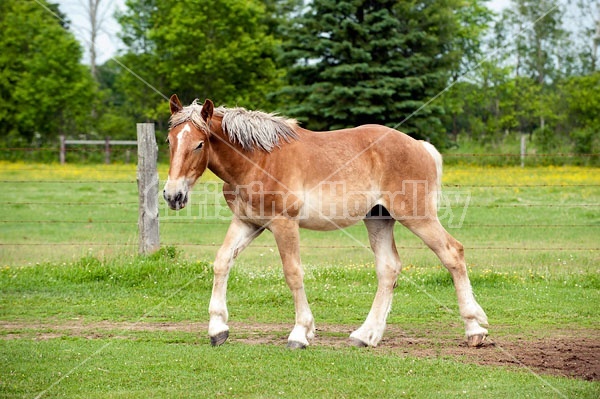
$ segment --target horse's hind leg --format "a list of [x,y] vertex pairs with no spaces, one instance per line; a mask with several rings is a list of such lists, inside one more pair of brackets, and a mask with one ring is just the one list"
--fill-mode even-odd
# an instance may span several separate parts
[[217,346],[222,344],[227,340],[229,333],[229,328],[227,324],[228,316],[228,312],[226,302],[226,295],[228,276],[234,260],[240,252],[250,244],[263,230],[262,228],[246,223],[235,217],[234,217],[231,222],[224,241],[217,254],[214,264],[214,275],[213,288],[209,306],[209,310],[210,318],[208,332],[213,346]]
[[438,219],[434,218],[412,219],[400,220],[403,224],[424,241],[426,245],[434,251],[444,265],[448,269],[452,276],[457,295],[460,314],[465,324],[467,338],[469,346],[480,346],[489,332],[480,325],[488,325],[486,314],[474,298],[464,259],[464,250],[462,244],[449,234],[440,223]]
[[365,321],[361,327],[352,333],[350,337],[354,344],[358,346],[371,346],[375,347],[381,341],[386,325],[386,319],[391,308],[393,292],[399,274],[401,270],[401,264],[394,241],[393,232],[395,220],[390,218],[366,218],[364,221],[368,231],[370,244],[376,259],[376,270],[378,281],[378,286],[375,298],[370,311]]

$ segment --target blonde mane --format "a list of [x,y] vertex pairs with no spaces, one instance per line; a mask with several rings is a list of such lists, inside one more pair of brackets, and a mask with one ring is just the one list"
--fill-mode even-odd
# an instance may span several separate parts
[[206,123],[203,119],[201,115],[202,105],[197,102],[198,100],[196,99],[188,106],[183,107],[181,111],[171,115],[169,122],[169,128],[171,129],[183,123],[190,121],[198,128],[205,131],[209,128]]
[[[222,117],[222,129],[232,142],[238,144],[245,150],[259,149],[270,153],[276,147],[280,147],[282,140],[287,143],[299,138],[296,132],[297,120],[280,117],[275,114],[249,110],[239,107],[231,108],[219,107],[214,110],[214,114]],[[170,117],[170,129],[187,121],[191,122],[198,128],[208,132],[208,127],[201,115],[202,105],[195,100],[189,105]]]

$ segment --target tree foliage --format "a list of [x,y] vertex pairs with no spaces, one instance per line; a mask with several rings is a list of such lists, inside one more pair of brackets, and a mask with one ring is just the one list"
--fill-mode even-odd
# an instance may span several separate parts
[[317,0],[310,3],[306,11],[294,21],[283,48],[289,63],[288,84],[282,92],[290,106],[288,112],[306,122],[307,127],[315,129],[333,129],[369,123],[377,123],[395,126],[403,122],[402,129],[418,137],[436,139],[441,130],[439,118],[443,111],[436,103],[425,107],[425,103],[443,89],[449,77],[449,72],[457,63],[459,56],[454,40],[459,28],[452,9],[459,4],[455,1],[347,1]]
[[82,52],[80,45],[72,34],[66,29],[64,16],[59,13],[57,8],[43,1],[23,0],[3,0],[0,4],[0,92],[0,136],[7,145],[22,143],[29,146],[34,138],[47,140],[61,134],[85,131],[91,110],[94,87],[93,81],[87,68],[80,63]]
[[121,74],[115,86],[124,92],[131,101],[131,112],[145,119],[164,119],[168,104],[163,97],[175,92],[188,101],[197,98],[211,98],[219,104],[240,105],[251,107],[260,107],[268,104],[268,95],[280,86],[282,74],[275,61],[277,41],[268,22],[271,21],[264,5],[257,1],[235,0],[200,1],[192,0],[128,0],[127,11],[118,18],[123,28],[123,40],[129,51],[121,57],[121,61],[137,74]]
[[598,130],[591,115],[600,113],[600,107],[593,94],[597,84],[593,73],[587,76],[577,76],[593,64],[593,60],[582,62],[570,35],[564,26],[565,3],[555,0],[534,1],[526,0],[513,0],[510,5],[494,22],[484,46],[488,54],[483,62],[469,75],[467,80],[456,85],[443,100],[448,116],[444,120],[447,131],[453,133],[453,137],[463,134],[483,145],[498,145],[512,134],[528,134],[539,150],[545,153],[556,152],[560,150],[582,152],[585,147],[591,154],[597,146],[597,140],[589,138]]
[[[53,142],[59,134],[122,138],[133,136],[135,122],[156,122],[161,130],[168,120],[167,97],[176,91],[185,102],[210,97],[218,104],[278,111],[301,120],[306,128],[326,130],[369,123],[386,124],[438,145],[461,145],[465,136],[478,146],[500,146],[520,134],[527,134],[538,152],[600,153],[598,49],[600,45],[600,6],[581,0],[514,0],[497,16],[487,6],[489,0],[311,0],[126,0],[125,10],[118,15],[124,48],[116,58],[98,66],[95,82],[88,67],[81,63],[82,51],[58,6],[43,0],[5,0],[0,3],[0,137],[4,146],[23,146]],[[577,26],[565,27],[572,16],[578,18]]]

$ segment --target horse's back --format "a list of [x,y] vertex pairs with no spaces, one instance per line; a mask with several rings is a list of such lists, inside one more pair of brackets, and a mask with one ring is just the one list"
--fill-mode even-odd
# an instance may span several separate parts
[[411,137],[404,133],[386,126],[373,124],[326,132],[312,132],[301,129],[300,136],[301,145],[294,149],[294,155],[287,160],[297,159],[305,175],[309,170],[314,169],[311,175],[318,176],[324,175],[330,179],[341,178],[364,178],[365,173],[379,181],[387,178],[398,181],[398,179],[427,180],[436,178],[436,170],[435,160],[422,142]]

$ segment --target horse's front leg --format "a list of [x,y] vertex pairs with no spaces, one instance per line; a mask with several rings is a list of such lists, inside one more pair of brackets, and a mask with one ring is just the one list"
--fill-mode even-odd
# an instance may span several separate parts
[[315,330],[314,319],[308,303],[304,288],[303,281],[304,273],[301,264],[299,250],[299,227],[297,221],[284,219],[278,219],[271,222],[270,229],[274,235],[282,261],[286,282],[292,293],[295,305],[295,326],[288,338],[288,347],[293,349],[300,348],[304,348],[309,345],[308,339],[313,339]]
[[228,229],[224,242],[218,251],[214,264],[214,275],[213,288],[209,308],[210,319],[209,323],[208,332],[213,346],[221,345],[227,340],[229,333],[229,328],[227,324],[228,316],[228,312],[226,302],[226,295],[228,276],[234,260],[239,254],[244,249],[264,230],[262,228],[242,221],[236,217],[234,217]]

